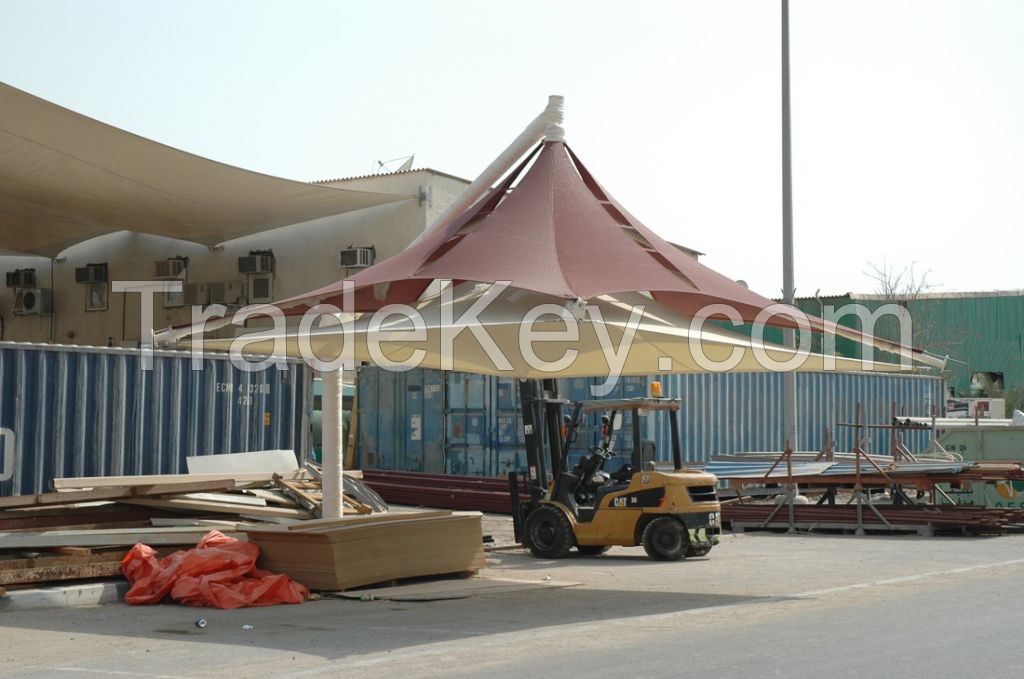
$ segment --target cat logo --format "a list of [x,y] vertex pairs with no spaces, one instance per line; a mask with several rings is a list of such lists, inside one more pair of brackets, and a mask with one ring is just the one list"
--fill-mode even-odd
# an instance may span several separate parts
[[613,499],[613,507],[626,507],[626,497],[617,497]]

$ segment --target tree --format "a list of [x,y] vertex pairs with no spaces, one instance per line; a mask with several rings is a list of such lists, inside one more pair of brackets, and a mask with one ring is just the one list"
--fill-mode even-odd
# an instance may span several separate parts
[[[957,362],[957,354],[964,342],[976,338],[976,334],[970,328],[961,326],[953,327],[942,321],[938,301],[930,302],[927,297],[940,286],[929,280],[931,269],[920,271],[917,267],[917,262],[902,266],[883,258],[881,265],[869,262],[864,274],[875,282],[875,293],[881,302],[899,304],[910,312],[913,323],[913,344],[937,355],[946,355]],[[895,318],[885,316],[876,327],[878,336],[895,341],[899,339],[899,325]]]
[[916,271],[916,261],[902,268],[888,262],[887,258],[883,258],[882,264],[868,263],[869,270],[863,272],[876,283],[875,292],[883,297],[886,301],[901,303],[917,299],[923,294],[933,291],[937,286],[929,282],[930,269],[920,274]]

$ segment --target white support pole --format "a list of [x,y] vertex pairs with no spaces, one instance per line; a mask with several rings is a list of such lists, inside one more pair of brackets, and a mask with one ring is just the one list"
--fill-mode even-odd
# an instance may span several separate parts
[[343,398],[344,370],[340,368],[334,371],[321,373],[322,383],[322,518],[340,518],[343,513],[342,495],[343,491],[344,430],[343,409]]
[[563,120],[564,97],[557,95],[550,95],[548,105],[499,156],[492,161],[488,166],[444,211],[413,243],[417,242],[429,233],[444,227],[474,204],[489,191],[496,182],[507,172],[536,144],[545,137],[549,125],[560,125]]

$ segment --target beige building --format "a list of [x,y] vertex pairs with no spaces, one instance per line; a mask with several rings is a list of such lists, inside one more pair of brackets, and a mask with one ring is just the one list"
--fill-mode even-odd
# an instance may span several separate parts
[[191,306],[218,303],[232,307],[281,299],[337,281],[362,267],[401,251],[442,212],[470,182],[429,168],[311,183],[274,178],[204,159],[130,134],[0,83],[0,248],[5,287],[0,288],[0,336],[1,340],[92,345],[136,346],[148,334],[141,327],[141,294],[112,291],[118,281],[181,281],[182,293],[155,295],[153,325],[157,329],[191,322]]
[[[51,342],[65,344],[136,346],[140,340],[140,294],[110,292],[114,281],[182,280],[186,295],[157,294],[154,300],[154,327],[158,329],[191,321],[191,303],[226,303],[229,307],[284,298],[334,282],[355,271],[355,266],[342,266],[343,259],[360,266],[398,253],[423,231],[469,182],[431,169],[423,169],[324,182],[329,186],[402,196],[402,200],[265,231],[212,246],[148,234],[120,231],[93,238],[64,250],[56,258],[0,256],[0,268],[6,274],[21,269],[35,269],[35,289],[48,290],[52,302],[49,313],[26,313],[15,310],[17,287],[0,288],[0,316],[3,320],[2,340],[9,341]],[[106,264],[108,281],[90,284],[75,281],[89,264]],[[251,252],[272,253],[273,266],[265,267],[249,258]],[[268,272],[242,273],[239,259],[246,270],[272,268]],[[188,265],[175,276],[179,264],[167,260],[186,260]]]

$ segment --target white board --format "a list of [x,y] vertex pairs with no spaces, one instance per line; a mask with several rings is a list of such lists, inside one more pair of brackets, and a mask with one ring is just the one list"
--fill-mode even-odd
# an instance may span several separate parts
[[190,457],[186,458],[187,469],[190,474],[224,474],[253,472],[268,473],[296,471],[299,467],[295,454],[292,450],[269,450],[243,453],[217,454]]

